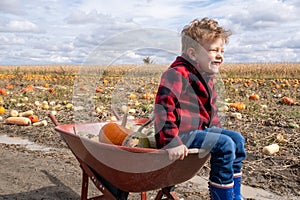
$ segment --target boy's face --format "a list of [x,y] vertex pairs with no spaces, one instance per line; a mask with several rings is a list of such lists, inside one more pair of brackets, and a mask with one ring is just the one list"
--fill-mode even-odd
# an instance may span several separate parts
[[212,73],[214,74],[219,72],[219,68],[223,62],[224,58],[224,48],[225,42],[222,38],[218,38],[212,41],[207,41],[201,46],[196,50],[194,49],[189,52],[189,57],[194,61],[197,63],[197,68],[200,68],[197,70],[201,70],[204,71],[208,73]]

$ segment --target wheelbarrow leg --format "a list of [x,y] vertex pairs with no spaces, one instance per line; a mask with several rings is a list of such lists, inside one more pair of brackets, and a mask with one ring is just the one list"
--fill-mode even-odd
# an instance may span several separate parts
[[178,196],[176,195],[174,191],[174,187],[172,186],[170,187],[162,188],[157,194],[155,198],[155,200],[162,200],[162,199],[164,195],[166,196],[168,200],[179,200]]
[[84,170],[82,170],[83,174],[82,172],[82,185],[81,196],[81,200],[87,200],[88,188],[88,178],[89,178],[87,174]]
[[164,194],[163,194],[162,190],[159,190],[159,191],[156,196],[155,199],[156,200],[161,200]]
[[141,200],[147,200],[147,193],[145,192],[141,192]]
[[[80,161],[80,166],[82,169],[83,174],[82,187],[82,193],[81,200],[114,200],[121,199],[123,200],[124,198],[127,199],[127,197],[117,197],[112,194],[105,186],[95,175],[93,172],[84,162]],[[97,188],[102,194],[102,195],[95,197],[89,198],[87,197],[88,189],[88,180],[90,177],[92,181]]]

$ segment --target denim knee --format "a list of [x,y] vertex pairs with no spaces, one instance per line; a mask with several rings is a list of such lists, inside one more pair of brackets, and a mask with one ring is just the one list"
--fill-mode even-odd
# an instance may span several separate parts
[[234,171],[233,170],[233,163],[235,159],[235,152],[236,146],[234,142],[229,136],[225,135],[221,135],[216,145],[211,151],[211,165],[210,180],[213,182],[220,184],[228,184],[232,183]]
[[246,152],[244,147],[245,143],[245,140],[242,134],[238,132],[230,130],[223,129],[222,134],[229,136],[234,142],[236,146],[235,153],[235,157],[236,157],[234,161],[233,166],[234,173],[240,173],[241,171],[242,166],[242,162],[246,157]]
[[229,160],[233,161],[235,158],[236,144],[229,136],[225,135],[220,135],[218,141],[215,146],[211,151],[212,154],[217,154],[215,155],[222,156],[222,155],[226,156],[226,159]]

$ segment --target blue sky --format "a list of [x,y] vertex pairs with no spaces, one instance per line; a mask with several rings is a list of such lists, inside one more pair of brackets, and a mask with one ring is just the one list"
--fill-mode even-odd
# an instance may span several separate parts
[[146,56],[150,56],[157,63],[169,63],[175,55],[180,53],[180,32],[183,27],[195,18],[211,17],[217,19],[220,24],[233,31],[225,53],[225,62],[229,63],[246,62],[300,62],[300,7],[300,0],[254,0],[250,1],[232,0],[219,0],[215,1],[207,0],[126,0],[39,0],[0,0],[0,65],[77,64],[98,62],[102,64],[117,63],[139,63]]

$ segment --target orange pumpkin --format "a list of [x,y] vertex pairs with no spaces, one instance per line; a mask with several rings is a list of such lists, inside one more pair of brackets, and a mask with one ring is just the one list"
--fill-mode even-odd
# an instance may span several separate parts
[[54,91],[54,88],[49,88],[48,92],[49,91],[51,93],[55,92]]
[[294,100],[291,98],[287,97],[283,97],[282,99],[282,103],[289,105],[290,105],[294,104]]
[[102,89],[98,88],[97,87],[95,91],[97,92],[95,93],[102,93],[104,91]]
[[255,94],[253,94],[249,96],[249,100],[259,100],[260,99],[259,95]]
[[34,86],[32,85],[28,85],[27,87],[28,91],[32,92],[33,90],[34,92]]
[[39,120],[38,116],[36,115],[30,115],[29,118],[32,123],[38,122]]
[[112,122],[108,122],[110,123],[105,124],[100,131],[99,136],[99,141],[105,143],[118,145],[122,145],[122,144],[124,140],[128,135],[132,133],[132,131],[123,127],[122,126]]
[[4,95],[3,96],[7,95],[7,92],[4,88],[0,88],[0,95]]
[[137,97],[137,95],[133,93],[132,93],[127,97],[130,99],[136,99]]
[[234,103],[230,104],[231,109],[232,108],[235,108],[237,110],[245,110],[246,109],[246,105],[244,103],[238,102],[236,103]]

